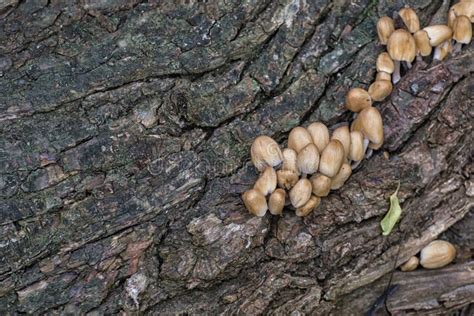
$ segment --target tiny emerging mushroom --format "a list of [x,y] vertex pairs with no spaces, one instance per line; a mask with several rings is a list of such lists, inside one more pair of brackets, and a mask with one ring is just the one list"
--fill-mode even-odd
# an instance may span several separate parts
[[268,208],[267,202],[264,195],[259,191],[254,189],[252,189],[243,193],[242,198],[243,201],[248,211],[252,214],[257,216],[262,217],[264,216]]
[[400,79],[400,62],[403,61],[406,63],[408,68],[411,68],[411,63],[414,59],[416,54],[416,46],[415,41],[412,35],[407,31],[402,29],[398,29],[391,34],[387,44],[387,50],[390,56],[394,62],[394,71],[392,75],[392,82],[397,83]]
[[292,205],[296,208],[298,208],[306,204],[306,202],[310,199],[312,190],[311,182],[307,179],[306,178],[302,178],[296,183],[290,191],[289,194],[290,200]]
[[337,128],[333,131],[331,139],[336,139],[340,141],[343,146],[344,150],[344,157],[348,157],[349,156],[350,146],[350,140],[351,142],[349,126],[348,125],[344,125]]
[[454,51],[455,53],[460,51],[462,47],[462,44],[469,44],[472,38],[472,27],[471,22],[469,18],[463,15],[456,17],[452,26],[453,30],[453,39],[457,42],[454,46]]
[[259,191],[265,196],[272,193],[276,188],[277,182],[277,176],[275,170],[271,167],[267,167],[259,177],[254,185],[254,189],[258,190]]
[[349,109],[349,110],[357,113],[368,107],[372,106],[372,101],[368,92],[365,90],[361,88],[352,88],[346,95],[346,102],[345,104],[347,109]]
[[299,179],[299,175],[294,172],[290,170],[279,170],[275,173],[277,173],[277,182],[279,187],[288,190],[292,188],[297,182]]
[[274,167],[279,165],[283,160],[282,153],[278,144],[271,138],[267,136],[258,136],[252,144],[251,149],[251,156],[252,162],[256,168],[260,171],[262,171],[268,166]]
[[427,32],[423,30],[418,30],[413,36],[415,40],[418,55],[425,57],[430,55],[432,51],[432,45],[431,47],[430,42]]
[[389,37],[394,32],[395,28],[393,19],[387,16],[383,16],[378,20],[377,25],[377,31],[379,39],[382,45],[386,45]]
[[323,151],[320,158],[319,172],[331,178],[335,176],[339,171],[344,161],[345,157],[344,152],[344,148],[342,144],[339,140],[332,139]]
[[420,24],[419,19],[416,13],[413,9],[409,8],[403,8],[399,11],[399,15],[410,33],[414,33],[418,31],[420,28]]
[[378,55],[376,62],[376,70],[379,72],[384,72],[390,74],[394,73],[394,63],[392,59],[388,53],[384,52]]
[[314,144],[315,144],[318,149],[319,153],[321,153],[325,147],[329,142],[329,133],[328,129],[325,124],[318,122],[317,122],[310,124],[307,128],[307,130],[311,136]]
[[419,260],[418,257],[415,256],[411,256],[409,260],[402,265],[400,267],[401,271],[406,272],[412,271],[416,269],[417,268],[419,264]]
[[368,92],[372,99],[372,100],[377,101],[383,101],[386,97],[390,95],[393,87],[391,81],[387,80],[380,80],[373,82],[369,87]]
[[316,196],[320,197],[324,197],[328,195],[331,187],[331,178],[328,177],[322,174],[314,174],[310,179],[312,186],[312,193]]
[[321,200],[322,199],[314,195],[310,197],[310,198],[304,205],[298,208],[297,208],[295,212],[296,216],[303,217],[308,215],[320,204]]
[[298,169],[302,174],[302,176],[315,173],[317,171],[319,164],[319,153],[317,147],[312,143],[306,146],[298,153],[297,160],[297,165]]
[[291,131],[288,138],[288,148],[292,149],[297,153],[299,153],[303,148],[312,143],[312,139],[311,136],[307,130],[303,127],[296,127],[291,130]]
[[344,163],[341,167],[338,173],[332,179],[331,186],[331,190],[335,190],[341,188],[343,185],[345,183],[352,173],[352,169],[350,165],[346,163]]
[[270,196],[269,198],[268,205],[269,210],[272,215],[282,215],[282,213],[285,203],[286,192],[282,189],[276,189]]

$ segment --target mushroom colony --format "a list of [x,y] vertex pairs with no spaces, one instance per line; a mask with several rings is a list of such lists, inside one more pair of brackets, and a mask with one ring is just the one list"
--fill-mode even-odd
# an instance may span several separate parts
[[[253,188],[243,193],[242,199],[249,212],[257,216],[264,216],[268,209],[272,215],[281,215],[285,206],[291,204],[297,216],[305,216],[311,213],[331,191],[340,188],[363,159],[382,146],[384,138],[382,116],[373,103],[383,101],[392,91],[393,85],[400,80],[400,65],[402,61],[408,70],[414,60],[430,56],[434,47],[433,59],[441,61],[452,51],[458,52],[464,44],[470,43],[472,36],[472,22],[474,22],[474,0],[462,0],[449,9],[448,25],[431,25],[420,29],[420,22],[416,13],[413,9],[406,7],[395,13],[393,19],[387,16],[381,17],[377,23],[377,31],[380,43],[387,46],[387,52],[383,52],[376,58],[376,79],[367,90],[360,88],[353,88],[346,94],[345,107],[356,114],[351,124],[343,123],[333,127],[331,133],[327,126],[320,122],[314,122],[306,127],[299,126],[292,129],[289,135],[287,147],[282,150],[274,140],[267,136],[257,136],[251,147],[251,159],[257,170],[261,173]],[[396,25],[404,26],[396,29]]]

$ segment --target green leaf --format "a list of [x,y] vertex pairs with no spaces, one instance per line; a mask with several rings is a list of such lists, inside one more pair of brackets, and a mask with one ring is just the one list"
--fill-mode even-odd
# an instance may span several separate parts
[[398,197],[397,196],[400,185],[400,183],[399,182],[397,189],[390,197],[390,208],[381,222],[381,226],[383,233],[384,237],[390,234],[393,228],[399,219],[401,214],[402,210],[400,206]]

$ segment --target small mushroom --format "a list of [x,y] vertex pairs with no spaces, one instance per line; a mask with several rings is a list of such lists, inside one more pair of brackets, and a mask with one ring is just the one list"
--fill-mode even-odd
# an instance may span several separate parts
[[378,72],[375,79],[376,81],[385,80],[391,81],[391,74],[387,73],[382,71],[383,72]]
[[323,151],[320,158],[319,172],[331,178],[335,176],[339,171],[344,161],[345,157],[344,152],[344,148],[342,144],[339,140],[332,139]]
[[325,124],[318,122],[317,122],[310,124],[307,128],[307,129],[312,138],[314,144],[315,144],[318,149],[319,153],[321,153],[328,143],[329,141],[329,133],[328,129]]
[[304,147],[299,153],[297,157],[297,166],[299,170],[304,176],[307,174],[312,174],[316,172],[318,168],[319,164],[319,153],[317,147],[312,143]]
[[424,268],[429,269],[434,269],[443,267],[449,264],[455,259],[456,255],[456,249],[452,244],[447,241],[441,240],[434,240],[421,250],[420,255],[420,263]]
[[401,271],[406,272],[412,271],[416,269],[417,268],[419,264],[419,260],[416,256],[412,256],[409,260],[402,265],[400,267]]
[[295,214],[300,217],[302,217],[306,216],[312,212],[320,203],[322,199],[313,195],[310,198],[303,206],[296,209]]
[[454,46],[454,52],[458,52],[462,49],[462,44],[470,44],[472,37],[472,27],[471,22],[469,18],[463,15],[456,17],[456,18],[453,24],[453,39],[457,42]]
[[457,3],[451,7],[448,13],[448,26],[452,27],[457,16],[462,16],[462,15],[466,16],[470,19],[471,23],[474,23],[474,1],[462,1]]
[[352,111],[357,113],[368,107],[372,106],[372,101],[368,92],[365,90],[361,88],[353,88],[347,93],[346,98],[346,108]]
[[270,196],[269,198],[268,205],[269,210],[272,215],[282,215],[282,213],[285,203],[286,192],[282,189],[276,189]]
[[391,18],[387,16],[383,16],[378,20],[377,25],[377,31],[379,39],[382,45],[386,45],[389,37],[395,30],[394,22]]
[[352,172],[352,169],[350,165],[346,163],[344,163],[341,167],[339,171],[336,176],[333,177],[331,183],[331,190],[336,190],[342,187],[347,180],[350,176]]
[[400,79],[400,62],[403,61],[406,63],[408,68],[411,68],[411,63],[414,59],[416,54],[416,46],[415,41],[412,35],[407,31],[402,29],[398,29],[391,34],[387,44],[387,49],[390,56],[394,62],[394,71],[392,75],[392,81],[395,85]]
[[451,45],[451,40],[448,40],[436,47],[434,54],[433,59],[436,60],[442,61],[443,60],[452,52],[453,48],[452,43]]
[[377,101],[383,101],[386,97],[390,95],[393,87],[391,82],[388,80],[380,80],[372,83],[369,87],[368,92],[372,99],[372,100]]
[[388,53],[384,52],[378,55],[376,62],[376,70],[379,72],[385,72],[391,75],[394,71],[394,63],[392,59]]
[[433,48],[441,44],[452,37],[452,30],[449,26],[445,25],[434,25],[423,28],[423,30],[427,33],[429,40],[430,44]]
[[363,134],[359,131],[351,131],[350,134],[351,141],[350,148],[350,154],[349,156],[352,161],[360,161],[364,158],[366,146],[364,143],[364,138]]
[[349,156],[350,146],[350,140],[351,142],[349,126],[348,125],[344,125],[337,128],[333,131],[331,139],[335,139],[340,141],[343,146],[344,150],[344,157],[348,157]]
[[312,143],[312,139],[310,134],[309,133],[305,128],[301,127],[296,127],[291,130],[291,131],[288,138],[288,148],[292,149],[297,153],[299,153],[303,148]]
[[292,205],[296,208],[302,207],[310,199],[311,195],[312,188],[311,183],[308,179],[304,178],[302,178],[296,183],[290,191],[289,194],[290,200]]
[[243,201],[246,207],[250,213],[257,216],[262,217],[264,216],[268,208],[267,202],[264,195],[259,191],[254,189],[252,189],[243,193],[242,198]]
[[288,170],[292,171],[298,175],[299,175],[299,171],[297,165],[297,154],[294,150],[289,148],[285,148],[282,152],[283,157],[283,161],[281,169],[284,170]]
[[369,139],[369,141],[375,144],[383,144],[383,124],[381,115],[379,111],[374,107],[370,107],[360,112],[356,120],[352,124],[351,131],[359,131],[363,133],[365,137]]
[[259,191],[265,196],[272,193],[276,188],[277,182],[277,176],[275,170],[271,167],[267,167],[264,171],[260,176],[254,185],[254,189],[255,189]]
[[402,8],[399,12],[399,14],[405,25],[410,33],[414,33],[418,31],[420,28],[420,24],[419,19],[416,13],[413,9],[409,8]]
[[322,174],[314,174],[310,179],[312,186],[312,192],[315,196],[322,197],[326,197],[329,193],[331,186],[331,178],[328,177]]
[[280,148],[276,142],[271,138],[267,136],[258,136],[254,141],[251,147],[251,158],[254,165],[259,171],[263,171],[268,165],[273,167],[277,166],[281,163],[283,158]]
[[430,55],[432,51],[432,45],[431,47],[430,42],[427,31],[422,30],[418,30],[413,36],[415,40],[417,50],[417,54],[418,54],[424,57]]
[[299,175],[294,172],[290,170],[278,170],[277,173],[277,182],[279,187],[288,190],[292,188],[297,182],[299,179]]

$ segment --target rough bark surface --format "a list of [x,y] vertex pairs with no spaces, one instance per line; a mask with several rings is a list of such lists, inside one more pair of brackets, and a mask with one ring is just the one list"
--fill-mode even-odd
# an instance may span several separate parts
[[[362,164],[343,188],[330,194],[316,211],[302,220],[287,210],[283,217],[250,217],[239,198],[258,176],[249,161],[249,145],[258,134],[267,134],[284,144],[290,128],[319,120],[331,125],[352,119],[342,103],[349,87],[367,87],[375,78],[375,58],[384,48],[377,43],[375,27],[376,18],[410,4],[418,11],[423,25],[444,21],[450,1],[336,1],[314,0],[181,2],[171,1],[82,0],[0,0],[0,313],[101,314],[126,313],[253,314],[361,314],[373,307],[374,313],[443,314],[454,309],[470,314],[474,297],[474,227],[473,153],[474,48],[472,44],[441,63],[425,59],[408,71],[387,100],[377,105],[384,117],[386,142],[383,148]],[[434,238],[443,238],[454,242],[459,250],[455,263],[443,269],[392,273],[397,267]],[[401,221],[387,238],[381,235],[379,223],[388,206],[387,199],[399,184],[403,212]],[[389,284],[397,285],[385,301],[379,299]]]

